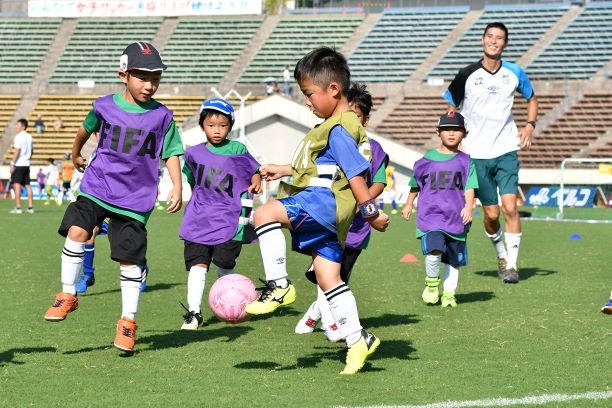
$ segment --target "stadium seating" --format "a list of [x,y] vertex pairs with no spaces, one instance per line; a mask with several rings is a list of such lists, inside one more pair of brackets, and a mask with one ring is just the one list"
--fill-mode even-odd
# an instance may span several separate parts
[[[50,79],[49,83],[76,83],[80,80],[94,80],[99,83],[116,83],[120,52],[128,45],[136,40],[152,41],[162,21],[162,18],[134,19],[100,19],[84,18],[79,20],[58,62]],[[134,39],[136,32],[138,38]]]
[[481,40],[484,29],[488,23],[495,21],[503,22],[509,29],[509,43],[502,57],[509,61],[515,61],[528,51],[540,38],[567,10],[568,4],[559,5],[540,5],[527,7],[523,6],[487,6],[480,17],[435,66],[429,73],[429,77],[439,77],[451,81],[459,69],[475,62],[482,57],[482,49]]
[[[414,148],[422,150],[438,143],[435,131],[435,126],[440,114],[446,111],[447,104],[440,95],[419,94],[406,96],[402,102],[375,130],[381,135],[403,143]],[[559,93],[552,93],[538,95],[540,110],[540,117],[544,117],[549,112],[558,107],[565,96]],[[514,112],[516,112],[515,120],[519,126],[526,122],[526,101],[518,95],[515,100]],[[524,167],[536,167],[539,155],[522,157]],[[538,137],[535,147],[540,142]]]
[[379,134],[390,139],[401,142],[407,145],[424,151],[425,148],[436,135],[435,130],[436,123],[440,115],[446,111],[447,104],[440,95],[419,94],[415,95],[406,96],[399,106],[397,106],[375,130]]
[[[0,128],[7,128],[14,129],[9,122],[22,97],[18,95],[0,95]],[[9,163],[12,158],[12,149],[6,151],[3,159],[4,163]],[[14,132],[10,134],[14,137]]]
[[218,18],[214,19],[190,18],[179,18],[176,26],[163,49],[162,56],[170,68],[164,75],[164,81],[176,83],[201,83],[218,84],[240,54],[262,22],[262,18],[258,17],[246,18]]
[[238,81],[239,84],[260,84],[264,78],[271,76],[277,77],[280,83],[283,70],[286,65],[293,66],[306,53],[316,47],[324,45],[339,48],[345,43],[364,18],[359,15],[333,16],[297,16],[283,15],[280,20],[269,36],[264,42],[256,55],[250,62]]
[[349,64],[351,68],[353,78],[358,81],[369,82],[404,82],[414,70],[447,35],[457,24],[468,10],[468,7],[455,7],[451,8],[421,9],[409,9],[393,11],[386,11],[378,22],[349,57]]
[[60,19],[31,19],[1,18],[0,23],[0,77],[3,83],[30,83],[34,75],[38,70],[43,59],[47,52],[60,24]]
[[521,152],[521,161],[526,165],[523,167],[538,168],[558,168],[564,158],[593,156],[596,151],[591,151],[590,146],[603,136],[607,135],[612,127],[612,117],[608,113],[612,105],[612,92],[587,92],[574,104],[566,110],[548,126],[537,134],[531,150]]
[[21,99],[21,95],[0,95],[0,128],[3,128],[7,126],[9,121],[13,115]]
[[[285,14],[268,19],[264,16],[211,17],[93,18],[77,19],[74,29],[60,19],[22,18],[0,18],[0,93],[0,125],[6,128],[3,147],[9,146],[15,112],[29,110],[25,115],[32,123],[39,113],[47,123],[47,132],[35,136],[34,164],[42,163],[49,156],[58,158],[70,149],[76,131],[96,95],[77,95],[84,90],[70,92],[78,80],[93,80],[107,91],[117,85],[118,54],[127,44],[136,40],[156,41],[169,68],[164,75],[164,89],[173,89],[176,94],[158,94],[156,98],[174,110],[177,125],[195,126],[199,106],[206,97],[194,86],[185,95],[184,84],[196,84],[204,89],[228,82],[228,73],[237,78],[236,89],[243,93],[263,88],[262,79],[269,76],[280,78],[285,65],[293,66],[305,53],[320,45],[342,48],[348,57],[353,80],[373,84],[376,132],[420,152],[437,143],[434,128],[438,115],[446,109],[441,87],[421,84],[422,76],[451,80],[460,68],[478,60],[482,54],[480,40],[485,23],[502,20],[510,29],[510,40],[503,59],[526,61],[524,66],[538,92],[540,107],[539,121],[532,150],[519,153],[524,168],[556,168],[565,157],[612,157],[612,126],[605,115],[612,110],[612,91],[606,91],[610,80],[604,68],[612,63],[612,38],[599,32],[612,18],[612,2],[591,1],[580,7],[564,2],[506,6],[486,5],[479,17],[469,8],[460,6],[411,9],[389,9],[364,23],[365,16],[359,13]],[[58,52],[50,45],[67,34],[69,38],[54,67],[42,67],[41,62]],[[518,95],[515,102],[516,121],[521,127],[526,120],[525,101]],[[37,95],[30,85],[44,70],[52,70],[48,84],[36,84],[42,95]],[[467,29],[464,35],[449,43],[447,37],[452,30],[463,28]],[[63,118],[65,128],[56,132],[51,125],[57,115]],[[2,151],[4,164],[8,163],[10,151]],[[442,53],[436,62],[431,54],[434,49]],[[419,86],[411,76],[418,67]],[[554,38],[546,38],[556,27],[559,34]],[[230,95],[236,109],[241,102]],[[248,105],[264,96],[248,99]],[[244,49],[251,44],[257,52]]]
[[579,14],[528,67],[529,74],[532,79],[551,80],[557,80],[568,79],[572,80],[589,78],[610,61],[612,45],[612,36],[600,33],[601,29],[607,27],[612,19],[612,3],[604,2],[588,2]]

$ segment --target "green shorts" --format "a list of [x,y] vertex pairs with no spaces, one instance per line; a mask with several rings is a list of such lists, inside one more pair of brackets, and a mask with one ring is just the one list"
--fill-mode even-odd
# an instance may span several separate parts
[[477,175],[479,187],[477,191],[477,196],[482,205],[496,205],[499,203],[498,198],[498,189],[499,195],[512,194],[518,194],[518,180],[519,164],[518,153],[514,151],[492,159],[472,159],[474,163]]

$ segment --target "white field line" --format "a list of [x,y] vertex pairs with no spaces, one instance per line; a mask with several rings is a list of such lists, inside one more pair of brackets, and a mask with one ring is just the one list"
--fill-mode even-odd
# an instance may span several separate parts
[[[466,401],[450,401],[417,405],[376,405],[356,407],[351,408],[458,408],[481,407],[494,407],[524,405],[544,405],[549,403],[574,401],[579,400],[597,400],[612,399],[612,391],[603,391],[601,392],[590,392],[578,394],[548,394],[537,396],[528,396],[520,398],[495,398]],[[338,408],[346,408],[344,407],[335,407]]]

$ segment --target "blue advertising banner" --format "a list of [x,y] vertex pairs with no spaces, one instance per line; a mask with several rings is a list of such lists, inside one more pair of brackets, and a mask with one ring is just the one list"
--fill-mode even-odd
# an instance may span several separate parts
[[[576,186],[574,187],[564,187],[563,200],[563,207],[592,207],[598,190],[594,187]],[[557,187],[547,187],[535,186],[530,188],[525,200],[525,205],[532,206],[558,206],[558,197],[560,193],[560,189]]]

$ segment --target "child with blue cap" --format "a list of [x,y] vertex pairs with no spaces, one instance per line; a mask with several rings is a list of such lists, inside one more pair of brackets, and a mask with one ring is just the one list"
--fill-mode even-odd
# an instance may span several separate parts
[[253,205],[252,194],[261,192],[261,177],[258,172],[259,164],[248,151],[244,144],[227,138],[235,122],[234,109],[228,101],[220,98],[205,100],[200,110],[199,125],[206,137],[206,141],[186,149],[183,171],[192,189],[192,196],[186,207],[180,230],[180,237],[184,242],[184,261],[188,272],[187,285],[187,307],[183,306],[187,312],[183,317],[182,330],[196,330],[203,325],[201,306],[207,272],[212,262],[216,265],[218,277],[235,272],[234,268],[246,236],[245,231],[248,226]]

